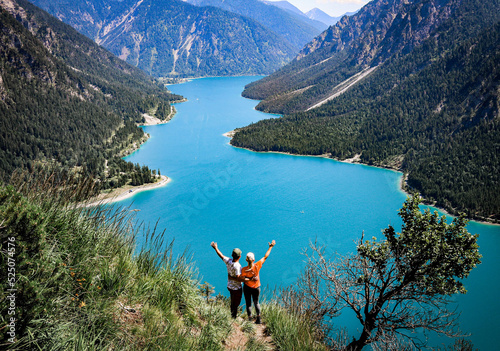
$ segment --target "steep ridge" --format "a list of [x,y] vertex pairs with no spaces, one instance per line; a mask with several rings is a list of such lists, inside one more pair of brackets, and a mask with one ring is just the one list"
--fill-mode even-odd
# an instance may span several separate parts
[[[352,53],[352,41],[332,40],[332,44],[318,41],[308,46],[301,58],[279,71],[281,82],[276,79],[263,80],[263,86],[269,85],[278,91],[284,81],[295,88],[286,96],[288,103],[273,97],[264,102],[279,110],[296,109],[295,100],[304,100],[316,87],[314,82],[297,82],[296,78],[302,73],[296,69],[300,61],[313,63],[300,70],[312,72],[315,66],[325,65],[338,59],[340,53],[344,53],[343,77],[337,70],[330,74],[339,78],[329,80],[328,91],[336,87],[340,92],[343,86],[339,82],[346,82],[364,69],[377,67],[368,75],[330,101],[308,111],[287,115],[282,118],[265,120],[238,130],[231,141],[233,145],[260,151],[275,151],[314,155],[328,154],[340,160],[354,158],[365,164],[394,168],[406,173],[406,188],[418,190],[431,202],[452,212],[465,211],[472,218],[500,221],[500,86],[500,17],[497,0],[463,0],[436,4],[431,1],[414,1],[403,4],[404,15],[396,14],[395,19],[401,19],[385,37],[376,39],[374,45]],[[362,26],[340,33],[339,38],[361,36],[376,38],[374,30],[383,26],[378,22],[369,22],[369,28]],[[414,25],[407,14],[409,4],[414,9],[427,7],[428,18],[416,18]],[[325,57],[328,50],[334,50],[331,58]],[[318,69],[318,82],[323,77]],[[311,107],[309,103],[299,107]]]
[[157,118],[164,118],[171,114],[170,102],[181,98],[169,93],[154,80],[138,69],[122,61],[70,27],[24,0],[0,0],[1,11],[0,32],[0,121],[2,132],[0,136],[0,174],[2,180],[7,180],[15,169],[30,170],[41,164],[53,164],[70,169],[84,169],[84,175],[97,177],[103,182],[115,170],[114,166],[126,163],[118,160],[118,153],[127,147],[140,142],[144,137],[144,132],[135,125],[143,120],[142,114],[154,107]]
[[254,19],[265,27],[279,35],[284,40],[290,43],[293,47],[298,52],[315,37],[328,27],[325,25],[320,30],[310,24],[307,18],[294,16],[286,11],[274,6],[269,5],[258,0],[188,0],[187,2],[197,6],[212,6],[221,8],[225,10],[239,14],[246,17]]
[[41,7],[75,28],[129,63],[140,68],[150,74],[159,77],[167,76],[175,77],[253,74],[267,74],[277,69],[290,60],[297,51],[273,32],[251,19],[215,7],[199,7],[177,0],[154,1],[150,0],[112,0],[105,3],[95,0],[86,1],[78,0],[68,2],[64,0],[33,0],[34,4]]
[[[368,67],[379,65],[394,55],[404,55],[423,42],[454,12],[462,1],[455,0],[408,1],[395,0],[376,0],[368,4],[353,16],[346,16],[308,44],[290,64],[272,75],[250,85],[245,89],[244,96],[256,99],[263,100],[257,108],[264,111],[276,113],[289,113],[305,110],[332,94],[331,88]],[[290,96],[285,94],[291,90],[297,90],[306,87],[312,87],[302,94]]]

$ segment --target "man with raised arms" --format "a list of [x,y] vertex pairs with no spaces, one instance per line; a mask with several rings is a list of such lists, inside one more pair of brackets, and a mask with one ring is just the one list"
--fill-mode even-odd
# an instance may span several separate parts
[[219,257],[223,260],[227,267],[228,277],[228,282],[227,287],[230,293],[231,307],[231,314],[233,319],[237,317],[238,310],[242,297],[242,287],[241,282],[248,281],[251,279],[241,277],[241,264],[238,262],[241,257],[241,250],[237,248],[234,249],[232,253],[232,258],[227,257],[222,254],[218,247],[216,242],[212,242],[211,245],[214,249]]

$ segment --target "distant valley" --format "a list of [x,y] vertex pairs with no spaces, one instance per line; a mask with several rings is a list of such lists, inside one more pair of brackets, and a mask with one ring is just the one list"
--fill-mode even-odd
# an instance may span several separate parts
[[[129,168],[118,157],[144,141],[144,133],[135,126],[144,120],[144,114],[166,120],[175,113],[169,104],[182,98],[169,93],[152,76],[169,78],[188,77],[272,74],[247,86],[243,96],[261,100],[256,109],[285,115],[239,129],[231,141],[233,145],[259,151],[276,151],[310,155],[328,155],[339,160],[353,159],[366,164],[392,168],[404,172],[408,191],[418,190],[429,202],[455,213],[465,210],[470,218],[500,221],[499,49],[499,17],[496,0],[436,0],[430,1],[374,0],[352,16],[345,16],[331,26],[312,20],[286,2],[270,4],[258,1],[189,0],[192,4],[183,1],[111,0],[106,4],[96,1],[34,0],[37,4],[83,33],[86,37],[24,0],[1,0],[4,11],[0,89],[3,130],[2,164],[3,180],[16,169],[32,169],[41,164],[52,163],[69,168],[82,167],[111,187],[133,180],[120,175],[123,170],[144,174],[150,171]],[[272,24],[267,27],[258,21]]]

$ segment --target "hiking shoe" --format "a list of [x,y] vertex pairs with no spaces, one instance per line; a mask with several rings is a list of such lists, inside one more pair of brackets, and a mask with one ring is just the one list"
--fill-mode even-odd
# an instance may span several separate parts
[[261,324],[261,321],[260,316],[257,316],[255,323],[256,324]]

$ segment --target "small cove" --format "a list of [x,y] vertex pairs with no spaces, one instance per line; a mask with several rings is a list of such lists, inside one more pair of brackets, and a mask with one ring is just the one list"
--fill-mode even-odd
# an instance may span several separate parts
[[[178,113],[168,124],[144,127],[151,137],[139,150],[126,158],[130,162],[148,165],[150,169],[159,169],[172,180],[167,186],[151,191],[143,192],[117,204],[140,210],[137,214],[137,219],[152,226],[158,221],[158,228],[165,231],[167,238],[175,238],[176,253],[180,253],[188,246],[202,278],[214,286],[216,291],[228,295],[225,286],[225,267],[210,246],[210,241],[216,241],[224,254],[229,255],[233,247],[240,247],[244,253],[252,250],[258,258],[264,254],[269,241],[275,239],[277,244],[261,272],[261,278],[269,292],[276,286],[286,286],[294,283],[303,265],[303,257],[300,253],[312,241],[316,240],[331,252],[349,253],[355,251],[355,242],[364,230],[366,237],[382,238],[382,230],[389,225],[399,228],[401,222],[397,214],[406,197],[399,187],[402,174],[390,170],[344,163],[322,158],[266,153],[262,154],[231,147],[224,133],[270,116],[253,109],[257,102],[242,98],[240,94],[244,86],[259,77],[201,78],[168,88],[187,98],[188,102],[175,105]],[[493,350],[497,346],[493,336],[500,330],[496,321],[500,316],[500,303],[496,298],[500,282],[498,270],[500,263],[500,227],[471,222],[468,227],[470,232],[479,234],[483,262],[466,281],[468,295],[456,297],[462,314],[460,321],[463,331],[470,333],[474,346],[482,350]],[[357,325],[351,321],[346,321],[353,328]]]

